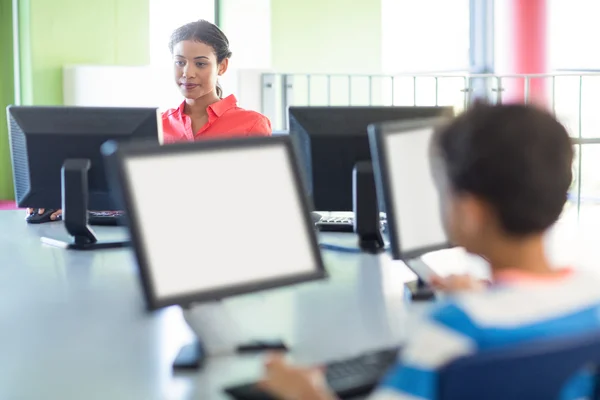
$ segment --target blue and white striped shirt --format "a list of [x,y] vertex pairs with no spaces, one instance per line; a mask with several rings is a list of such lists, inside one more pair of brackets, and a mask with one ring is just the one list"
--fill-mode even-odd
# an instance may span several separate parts
[[[600,329],[600,279],[595,275],[565,269],[560,276],[539,281],[516,271],[507,272],[507,279],[486,291],[462,293],[435,306],[416,327],[403,348],[401,358],[369,400],[410,400],[437,399],[437,371],[454,359],[480,351],[514,345],[539,338],[551,338],[583,333]],[[563,387],[562,399],[574,399],[588,396],[591,390],[591,379],[582,379],[578,375]]]

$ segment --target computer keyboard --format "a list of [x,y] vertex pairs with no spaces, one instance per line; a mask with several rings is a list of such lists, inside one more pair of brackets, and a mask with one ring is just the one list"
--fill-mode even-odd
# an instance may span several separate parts
[[[319,231],[324,232],[343,232],[350,233],[354,232],[354,217],[343,217],[339,216],[333,217],[325,217],[325,216],[315,223],[315,225]],[[387,228],[387,222],[385,219],[381,219],[380,224],[382,232],[385,232]]]
[[351,217],[323,217],[315,224],[319,231],[326,232],[354,232],[354,219]]
[[[327,364],[325,368],[325,375],[329,388],[334,391],[339,398],[344,399],[350,399],[359,396],[363,396],[369,393],[376,387],[378,383],[397,360],[398,348],[391,348],[373,352],[370,352],[360,356],[344,360],[337,361]],[[247,384],[225,388],[224,391],[232,398],[238,400],[277,400],[276,398],[258,388],[255,383]]]
[[114,226],[123,225],[124,217],[124,211],[88,211],[88,221],[90,225],[103,226]]

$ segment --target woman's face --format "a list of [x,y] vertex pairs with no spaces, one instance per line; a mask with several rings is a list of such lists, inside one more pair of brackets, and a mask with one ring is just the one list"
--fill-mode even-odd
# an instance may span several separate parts
[[173,60],[174,64],[175,80],[183,96],[187,99],[195,100],[211,93],[216,93],[217,78],[226,71],[228,63],[227,59],[223,60],[219,65],[214,49],[210,46],[204,43],[191,40],[185,40],[176,44],[173,49]]

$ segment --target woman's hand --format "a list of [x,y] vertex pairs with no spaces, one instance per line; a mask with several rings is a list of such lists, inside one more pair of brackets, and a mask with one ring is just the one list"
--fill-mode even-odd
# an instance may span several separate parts
[[[62,210],[56,210],[53,214],[52,212],[50,219],[53,221],[57,220],[62,214]],[[31,208],[27,208],[26,212],[28,217],[30,215],[31,215],[36,212],[36,209]],[[45,209],[41,208],[39,209],[37,209],[37,213],[41,215],[42,214],[45,212]]]
[[446,292],[458,292],[463,291],[484,290],[491,282],[474,278],[470,275],[464,274],[462,275],[451,275],[446,277],[434,276],[431,279],[431,284],[434,289]]
[[295,367],[287,364],[282,355],[276,354],[271,356],[265,365],[265,376],[262,381],[258,384],[260,388],[283,400],[333,400],[335,398],[326,387],[324,376],[319,368],[305,368]]

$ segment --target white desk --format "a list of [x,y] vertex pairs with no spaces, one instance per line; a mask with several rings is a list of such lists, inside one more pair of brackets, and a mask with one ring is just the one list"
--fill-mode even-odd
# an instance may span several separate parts
[[[38,226],[25,224],[23,211],[2,211],[0,218],[0,399],[23,400],[57,399],[90,400],[226,399],[221,390],[224,385],[255,379],[261,375],[261,356],[231,356],[211,359],[201,372],[174,375],[170,365],[180,347],[191,339],[191,334],[184,322],[179,308],[174,307],[152,314],[145,312],[134,259],[129,249],[94,252],[74,252],[43,246],[39,239],[41,235],[66,237],[61,223],[51,223]],[[401,342],[407,327],[403,284],[404,266],[390,264],[375,256],[325,252],[324,259],[331,277],[328,281],[311,283],[233,299],[228,304],[250,335],[263,332],[279,333],[292,347],[291,357],[301,363],[315,363]],[[125,237],[125,232],[120,228],[94,228],[100,238]],[[326,238],[332,241],[344,239],[331,235]]]

